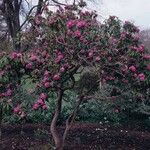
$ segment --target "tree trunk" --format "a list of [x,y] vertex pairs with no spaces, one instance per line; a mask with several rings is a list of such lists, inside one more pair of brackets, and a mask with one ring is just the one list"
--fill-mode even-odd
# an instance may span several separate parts
[[58,95],[58,99],[57,99],[55,112],[51,123],[50,130],[56,147],[56,150],[63,150],[64,143],[63,142],[63,138],[61,134],[59,132],[57,128],[57,123],[59,116],[61,112],[62,103],[63,91],[64,90],[59,90]]
[[82,103],[84,96],[81,95],[73,111],[70,115],[66,121],[66,126],[63,136],[63,143],[65,143],[65,140],[71,127],[72,127],[74,121],[78,111],[81,103]]
[[4,18],[5,16],[7,26],[10,36],[11,36],[14,50],[19,51],[20,51],[21,47],[20,40],[21,40],[19,36],[20,28],[20,9],[21,3],[22,1],[19,2],[18,0],[13,1],[9,1],[5,0],[1,5],[1,10],[3,14]]

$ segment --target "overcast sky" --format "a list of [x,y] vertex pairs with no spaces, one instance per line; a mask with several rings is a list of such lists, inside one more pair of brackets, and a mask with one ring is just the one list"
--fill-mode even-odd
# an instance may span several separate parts
[[[101,13],[103,17],[107,17],[109,15],[115,15],[119,17],[120,19],[124,20],[128,20],[132,21],[137,25],[141,27],[139,28],[150,28],[150,0],[102,0],[102,1],[102,4],[99,7],[99,13]],[[100,1],[101,1],[101,0],[97,0],[97,2]]]
[[[88,4],[88,8],[92,10],[96,10],[100,16],[102,16],[103,19],[108,18],[109,15],[113,15],[117,16],[122,20],[128,20],[133,22],[142,29],[145,29],[150,28],[150,0],[85,0]],[[38,1],[36,0],[32,0],[35,5],[35,3]],[[63,2],[66,0],[59,0],[57,1]],[[94,1],[97,3],[90,2],[88,1]],[[73,0],[69,0],[71,1]]]

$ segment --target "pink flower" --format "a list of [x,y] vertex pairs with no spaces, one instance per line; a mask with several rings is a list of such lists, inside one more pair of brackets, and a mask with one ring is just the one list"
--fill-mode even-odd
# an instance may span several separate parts
[[81,32],[78,30],[77,29],[74,33],[75,37],[79,37],[78,38],[81,36]]
[[64,57],[65,56],[61,53],[59,53],[58,56],[54,61],[56,63],[60,63],[60,62]]
[[43,51],[41,55],[44,57],[46,57],[47,53],[46,51]]
[[50,57],[50,55],[48,53],[46,56],[46,59],[49,59]]
[[12,60],[13,59],[17,58],[17,53],[15,52],[14,51],[11,55]]
[[93,57],[93,52],[89,52],[88,55],[88,57],[91,57],[89,58]]
[[48,97],[47,96],[45,93],[41,93],[40,96],[41,99],[44,100]]
[[44,103],[42,99],[38,99],[37,102],[39,105],[43,105]]
[[115,109],[115,113],[119,113],[119,109]]
[[28,63],[26,66],[26,69],[32,69],[33,68],[32,63]]
[[58,56],[58,60],[59,58],[60,60],[64,58],[64,56],[61,52]]
[[30,57],[31,62],[32,61],[36,61],[38,59],[37,56],[33,55]]
[[12,90],[10,89],[8,89],[6,93],[6,96],[11,96],[12,94]]
[[49,81],[49,78],[46,76],[45,75],[43,80],[44,84],[45,82]]
[[150,59],[150,55],[144,55],[143,58],[149,60]]
[[75,23],[75,20],[71,20],[67,22],[67,26],[70,30],[70,28],[74,27]]
[[36,110],[39,108],[39,104],[37,103],[36,102],[33,106],[33,109]]
[[126,32],[122,32],[121,34],[121,38],[125,38],[126,36]]
[[55,74],[53,78],[55,81],[61,80],[60,79],[60,75],[59,74]]
[[72,36],[73,34],[73,32],[68,30],[67,33],[68,36]]
[[49,88],[51,86],[50,82],[47,82],[43,85],[47,88]]
[[132,50],[137,52],[138,51],[138,47],[134,46],[131,46],[131,48]]
[[145,79],[145,75],[142,73],[138,75],[138,78],[142,81],[146,80]]
[[60,71],[62,74],[65,70],[65,68],[63,67],[62,68],[61,66]]
[[133,72],[136,72],[136,67],[134,66],[130,66],[129,69],[130,70]]
[[142,51],[143,53],[145,49],[144,45],[141,45],[138,49],[138,51],[142,53]]
[[135,72],[134,77],[136,78],[138,76]]
[[47,69],[44,73],[44,75],[45,77],[49,77],[49,71]]
[[60,63],[61,60],[57,58],[53,61],[57,64]]
[[22,57],[22,54],[21,53],[17,53],[17,57],[20,58]]
[[76,26],[79,28],[82,28],[86,26],[86,22],[84,20],[82,21],[78,21]]
[[47,109],[47,105],[45,103],[42,107],[43,110],[46,110]]
[[150,64],[148,64],[146,68],[148,68],[146,69],[150,71]]
[[2,70],[0,70],[0,76],[3,76],[4,75],[4,71]]
[[21,109],[21,106],[19,105],[17,105],[13,110],[14,113],[19,113]]
[[26,114],[25,112],[21,112],[21,113],[20,117],[23,118],[27,115]]
[[108,57],[108,60],[111,61],[112,59],[112,57]]

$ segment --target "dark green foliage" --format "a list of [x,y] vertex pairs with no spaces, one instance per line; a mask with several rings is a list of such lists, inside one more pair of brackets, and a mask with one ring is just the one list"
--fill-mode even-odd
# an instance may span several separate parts
[[94,72],[89,71],[84,73],[83,74],[78,82],[77,87],[79,93],[82,93],[84,91],[89,91],[87,90],[92,89],[89,93],[89,94],[93,93],[98,90],[99,84],[98,79],[99,81],[98,75]]

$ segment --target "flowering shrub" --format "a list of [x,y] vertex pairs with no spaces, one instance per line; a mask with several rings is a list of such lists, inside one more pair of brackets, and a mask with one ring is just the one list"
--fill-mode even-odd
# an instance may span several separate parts
[[[92,67],[95,71],[99,79],[95,84],[98,82],[102,84],[111,84],[120,88],[121,94],[127,90],[131,89],[136,93],[144,93],[149,86],[150,81],[149,64],[149,55],[145,54],[145,48],[139,41],[139,29],[129,22],[122,23],[117,17],[112,16],[103,23],[97,22],[95,13],[69,10],[67,9],[61,9],[56,12],[48,12],[48,10],[44,16],[36,16],[35,21],[36,25],[29,35],[30,39],[29,43],[33,42],[29,50],[23,53],[12,52],[10,55],[6,54],[1,54],[0,77],[0,95],[1,99],[10,99],[14,91],[21,83],[21,78],[25,75],[29,76],[36,84],[35,93],[39,95],[35,101],[32,107],[33,110],[37,110],[41,108],[46,111],[47,107],[46,102],[49,96],[49,93],[53,92],[58,94],[58,98],[56,101],[56,108],[51,125],[51,130],[56,146],[61,147],[67,132],[71,126],[76,113],[80,105],[88,97],[86,97],[90,90],[79,95],[79,102],[67,120],[66,125],[66,129],[64,133],[63,141],[56,129],[56,123],[61,112],[62,101],[64,93],[67,90],[73,89],[75,84],[75,79],[74,75],[78,73],[83,67]],[[14,109],[14,113],[22,114],[21,108],[21,104],[17,104]],[[29,39],[28,34],[27,34],[24,39]],[[28,44],[28,41],[24,41]]]

